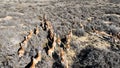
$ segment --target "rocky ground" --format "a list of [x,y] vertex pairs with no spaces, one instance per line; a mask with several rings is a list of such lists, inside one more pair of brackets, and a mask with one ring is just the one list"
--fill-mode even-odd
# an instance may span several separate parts
[[[0,68],[26,68],[31,60],[31,57],[36,55],[36,49],[40,50],[41,52],[42,57],[41,62],[37,63],[36,68],[63,68],[63,66],[55,57],[51,59],[46,53],[45,51],[46,43],[48,42],[47,38],[48,32],[42,29],[40,25],[42,21],[40,20],[42,19],[44,14],[46,15],[48,20],[52,22],[52,25],[54,29],[54,31],[57,35],[59,34],[61,38],[64,38],[70,29],[72,29],[73,37],[72,35],[72,40],[70,44],[71,48],[68,52],[64,51],[67,57],[68,63],[69,68],[120,68],[120,0],[39,0],[22,0],[0,0]],[[34,30],[35,29],[37,25],[38,25],[40,31],[38,35],[33,34],[32,38],[29,40],[27,50],[26,48],[25,53],[23,57],[21,58],[18,57],[18,49],[20,48],[20,44],[29,33],[30,30]],[[57,56],[59,55],[56,52]]]

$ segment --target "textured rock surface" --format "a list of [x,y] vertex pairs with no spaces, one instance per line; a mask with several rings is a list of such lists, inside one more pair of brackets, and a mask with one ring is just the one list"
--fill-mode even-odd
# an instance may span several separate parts
[[[73,29],[73,35],[71,43],[71,47],[70,52],[67,52],[66,54],[68,58],[69,62],[69,67],[72,68],[89,68],[87,67],[94,68],[120,68],[120,40],[116,37],[115,37],[120,31],[120,1],[118,0],[33,0],[0,0],[0,68],[23,68],[28,65],[31,60],[31,57],[36,55],[35,49],[37,49],[41,50],[42,54],[42,61],[37,64],[35,68],[59,68],[63,67],[60,62],[55,59],[50,59],[50,58],[46,53],[44,49],[45,45],[47,42],[47,38],[48,32],[43,30],[42,30],[41,26],[39,26],[40,33],[37,35],[34,34],[28,43],[28,46],[25,52],[25,55],[20,59],[18,56],[17,52],[20,46],[19,43],[21,43],[24,39],[29,33],[30,30],[35,30],[36,26],[41,24],[41,20],[39,18],[43,17],[43,14],[46,14],[48,20],[52,22],[53,27],[56,33],[59,34],[61,38],[64,38],[64,35],[67,34],[70,29]],[[114,37],[93,32],[94,27],[98,31],[103,31],[110,35],[110,34],[114,36]],[[81,24],[85,27],[83,29],[80,24]]]

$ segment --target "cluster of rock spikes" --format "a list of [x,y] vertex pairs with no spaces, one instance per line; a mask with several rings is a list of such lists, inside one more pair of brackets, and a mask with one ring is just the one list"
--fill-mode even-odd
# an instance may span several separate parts
[[[46,16],[44,14],[43,17],[42,21],[41,26],[43,30],[48,31],[48,38],[47,36],[48,42],[52,42],[51,43],[50,45],[47,45],[48,49],[47,51],[47,55],[51,58],[53,58],[53,54],[57,48],[59,52],[58,56],[59,54],[60,61],[62,65],[66,68],[68,68],[68,62],[67,58],[65,54],[65,50],[68,51],[69,51],[70,47],[70,44],[72,35],[72,31],[71,29],[65,37],[64,43],[62,42],[59,34],[55,35],[57,34],[55,33],[51,22],[47,20]],[[27,48],[28,41],[31,39],[33,34],[37,35],[39,32],[39,27],[37,24],[35,31],[34,30],[30,30],[29,34],[25,37],[25,38],[20,44],[20,48],[18,50],[18,54],[19,58],[23,57],[25,53],[25,49]],[[30,63],[29,68],[35,68],[36,64],[40,61],[41,61],[41,56],[42,58],[41,53],[41,51],[39,50],[37,50],[37,54],[34,58],[32,55],[31,59],[31,63],[30,61],[31,65]],[[63,45],[62,47],[60,46]]]

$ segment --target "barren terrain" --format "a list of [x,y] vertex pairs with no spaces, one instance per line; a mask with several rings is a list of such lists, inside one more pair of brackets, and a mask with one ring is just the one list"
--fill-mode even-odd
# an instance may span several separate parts
[[[72,34],[70,45],[70,50],[66,51],[65,49],[64,51],[66,56],[66,60],[68,60],[68,67],[71,68],[120,68],[120,0],[0,0],[0,68],[29,68],[29,64],[31,61],[31,57],[34,57],[36,54],[36,50],[42,51],[41,52],[41,61],[40,61],[34,66],[37,68],[65,68],[65,67],[61,62],[59,59],[59,51],[58,53],[59,47],[53,55],[51,59],[46,52],[46,48],[49,40],[47,38],[48,34],[47,30],[42,29],[41,25],[44,14],[45,14],[47,19],[51,22],[53,28],[56,35],[60,35],[61,40],[62,38],[63,45],[64,43],[65,34],[66,36],[71,29],[72,31],[73,36]],[[33,34],[31,38],[28,42],[27,47],[25,50],[24,56],[20,58],[18,55],[18,51],[20,47],[20,44],[25,38],[29,33],[32,29],[33,31],[37,28],[35,27],[38,26],[39,32],[37,35]]]

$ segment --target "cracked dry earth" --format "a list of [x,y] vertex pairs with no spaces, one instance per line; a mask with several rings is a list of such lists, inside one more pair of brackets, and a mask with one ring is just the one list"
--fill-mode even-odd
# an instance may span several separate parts
[[[64,66],[60,63],[56,57],[50,58],[47,54],[44,48],[47,46],[48,41],[47,37],[48,33],[47,31],[42,29],[40,25],[41,25],[43,16],[45,14],[47,18],[47,20],[51,21],[54,31],[57,35],[59,34],[61,39],[63,39],[70,29],[72,29],[73,36],[70,45],[70,49],[69,51],[65,51],[65,55],[67,56],[68,63],[68,67],[71,68],[120,68],[120,0],[33,0],[35,1],[27,0],[23,0],[25,1],[19,0],[20,1],[15,0],[11,1],[7,0],[0,0],[0,68],[24,68],[28,65],[31,60],[31,57],[36,55],[36,49],[40,50],[41,52],[41,57],[42,55],[41,61],[37,62],[36,68],[64,68]],[[20,48],[20,44],[30,32],[30,30],[35,30],[35,29],[38,24],[39,31],[38,35],[33,34],[31,39],[28,41],[27,48],[26,48],[24,56],[21,58],[19,58],[18,53],[18,49]],[[58,52],[54,53],[58,56]]]

